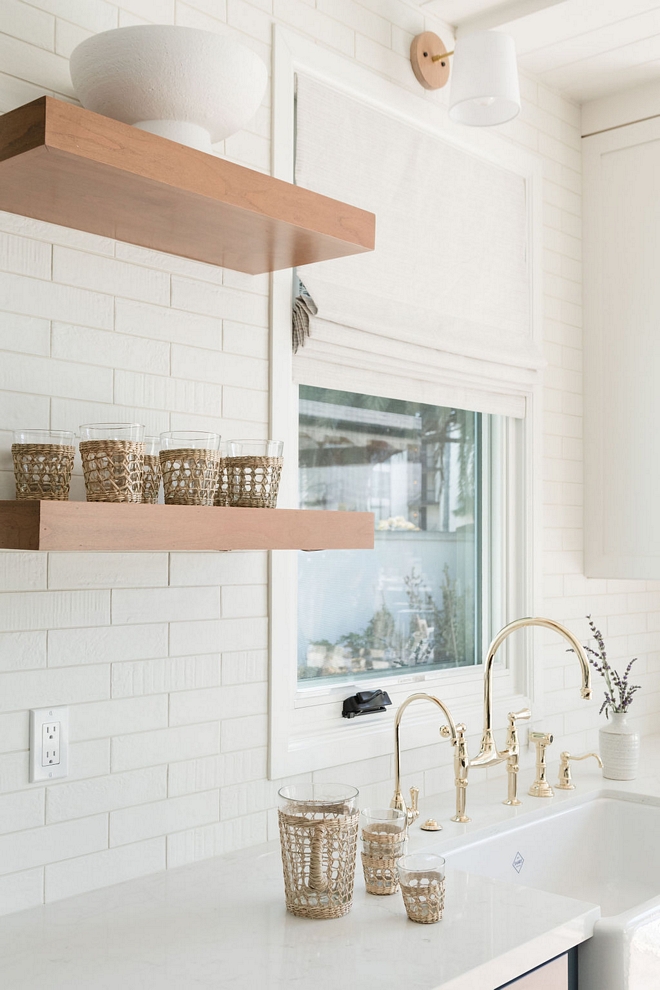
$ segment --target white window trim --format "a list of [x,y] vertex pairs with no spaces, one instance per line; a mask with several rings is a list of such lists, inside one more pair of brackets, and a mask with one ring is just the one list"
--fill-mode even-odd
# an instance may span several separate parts
[[[350,720],[341,719],[341,700],[355,691],[347,685],[297,691],[297,552],[275,551],[270,553],[269,607],[270,619],[269,777],[273,779],[392,753],[393,710],[414,689],[438,693],[451,707],[456,720],[465,721],[472,737],[481,732],[483,666],[383,678],[394,705],[385,714]],[[542,324],[542,237],[541,160],[492,132],[478,134],[447,123],[445,111],[436,94],[418,96],[280,26],[273,27],[272,175],[291,182],[294,176],[294,101],[296,72],[302,72],[428,132],[524,176],[527,184],[532,283],[532,328],[535,341],[539,342]],[[516,444],[522,463],[518,497],[508,499],[500,613],[504,622],[525,614],[536,614],[541,592],[540,547],[541,449],[541,388],[537,385],[525,389],[513,385],[511,391],[524,397],[528,416],[509,431],[508,443]],[[297,506],[298,392],[293,380],[291,341],[292,274],[289,269],[271,276],[270,435],[285,441],[285,459],[278,506]],[[540,653],[533,650],[534,633],[521,634],[495,671],[496,726],[502,726],[507,710],[533,705],[535,717],[542,716],[543,670]],[[421,708],[406,731],[405,748],[438,742],[438,716]],[[508,490],[514,491],[514,478],[508,478]]]

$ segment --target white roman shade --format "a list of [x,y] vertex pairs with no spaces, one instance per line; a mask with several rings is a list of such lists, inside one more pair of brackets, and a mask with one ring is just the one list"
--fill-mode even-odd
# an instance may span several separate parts
[[298,75],[296,181],[303,186],[374,212],[377,218],[375,252],[300,268],[299,274],[319,308],[311,323],[312,337],[294,358],[294,375],[298,382],[379,394],[520,417],[525,415],[525,394],[537,378],[542,359],[532,337],[528,210],[525,178],[304,75]]

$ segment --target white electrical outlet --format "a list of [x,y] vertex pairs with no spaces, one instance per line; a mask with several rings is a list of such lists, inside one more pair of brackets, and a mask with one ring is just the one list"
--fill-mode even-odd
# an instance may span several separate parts
[[68,775],[68,707],[53,708],[36,709],[30,711],[30,778],[31,782],[60,778]]

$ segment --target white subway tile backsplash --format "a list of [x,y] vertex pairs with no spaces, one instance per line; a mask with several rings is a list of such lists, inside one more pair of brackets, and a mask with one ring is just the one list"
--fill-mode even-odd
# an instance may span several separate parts
[[136,371],[148,368],[155,374],[168,375],[170,366],[170,351],[168,343],[149,339],[143,337],[122,335],[112,331],[104,331],[55,322],[52,328],[52,357],[79,363],[99,365]]
[[268,561],[266,552],[246,552],[237,553],[171,553],[170,558],[170,584],[186,586],[191,584],[202,585],[239,585],[266,584],[268,572]]
[[210,723],[176,727],[148,732],[139,732],[114,738],[112,742],[112,771],[116,772],[143,767],[160,765],[180,760],[186,760],[219,752],[219,727],[216,721]]
[[108,818],[107,813],[70,822],[29,829],[0,836],[0,874],[7,874],[61,860],[69,859],[78,855],[107,848],[108,842]]
[[0,711],[14,711],[25,709],[63,705],[108,698],[110,693],[109,670],[106,666],[88,666],[90,667],[29,670],[5,672],[2,676],[0,695]]
[[101,553],[89,554],[56,552],[49,554],[48,585],[49,589],[107,588],[131,586],[136,587],[152,587],[167,586],[168,580],[168,558],[166,553]]
[[44,871],[42,867],[12,874],[0,878],[0,916],[43,904],[44,878]]
[[46,822],[51,823],[85,817],[99,813],[161,800],[167,796],[167,767],[153,767],[68,783],[52,784],[47,791]]
[[[118,624],[169,621],[174,622],[181,620],[191,624],[196,619],[212,619],[220,614],[220,590],[216,588],[187,588],[147,589],[115,589],[112,593],[112,621]],[[174,648],[172,652],[177,655],[188,651],[180,651]],[[213,652],[193,649],[189,652]]]
[[205,654],[200,656],[171,657],[162,659],[122,663],[114,663],[112,670],[112,698],[128,697],[217,686],[221,679],[221,661],[219,655]]
[[[46,356],[50,353],[50,321],[43,319],[11,313],[0,313],[0,350],[16,351],[25,354],[32,354]],[[3,416],[2,423],[7,422]]]
[[221,588],[222,618],[252,617],[267,616],[267,587],[262,584],[257,585],[229,586]]
[[[74,741],[109,737],[121,734],[162,728],[168,725],[168,700],[166,694],[146,697],[115,699],[96,703],[75,705],[70,708],[70,739]],[[81,669],[92,671],[97,670],[96,666]]]
[[110,591],[75,591],[69,592],[49,591],[30,593],[8,593],[0,596],[0,628],[7,631],[20,630],[63,628],[85,625],[89,626],[107,624],[110,617]]
[[222,683],[226,685],[266,681],[268,677],[268,650],[251,650],[232,653],[222,653]]
[[268,624],[267,619],[256,619],[248,623],[239,619],[224,619],[219,621],[172,622],[170,629],[170,649],[173,655],[181,655],[267,648]]
[[222,754],[173,764],[169,766],[168,787],[169,796],[175,796],[207,790],[238,783],[265,778],[267,771],[267,748],[261,747]]
[[160,307],[125,299],[117,299],[115,303],[115,330],[121,333],[168,342],[177,342],[212,349],[222,349],[222,319]]
[[[115,662],[121,660],[140,660],[166,655],[168,651],[168,627],[166,623],[123,626],[105,626],[77,629],[57,630],[52,628],[48,633],[48,665],[52,667]],[[23,647],[26,657],[25,665],[27,666],[30,646],[27,642]],[[46,634],[11,634],[26,637]],[[0,637],[0,657],[3,650]]]
[[54,281],[67,285],[73,285],[101,292],[111,292],[115,296],[131,298],[161,305],[169,305],[170,289],[169,275],[155,270],[108,258],[56,245],[53,249],[53,262],[52,276]]
[[143,839],[179,831],[218,820],[219,808],[219,791],[213,790],[141,805],[110,812],[110,846],[123,845]]
[[250,387],[266,390],[268,386],[268,365],[266,361],[255,358],[234,355],[230,353],[204,350],[198,348],[179,345],[172,345],[171,374],[179,378],[223,384],[230,384],[240,381],[250,383]]
[[263,327],[268,327],[268,299],[262,295],[238,290],[209,283],[172,276],[172,307],[176,310],[202,314],[211,317],[227,319]]
[[0,671],[34,670],[46,666],[46,651],[47,633],[43,631],[30,632],[0,633]]
[[219,687],[173,693],[170,697],[170,725],[190,724],[217,719],[233,718],[267,712],[267,684],[258,683],[245,685],[230,685]]
[[33,553],[22,551],[0,551],[0,592],[11,591],[26,591],[45,590],[47,561],[46,555],[37,552]]
[[0,363],[0,388],[12,392],[24,392],[101,401],[112,401],[113,373],[111,369],[71,364],[50,359],[45,357],[5,352]]
[[113,321],[113,298],[108,294],[57,284],[53,282],[7,273],[0,273],[0,307],[6,311],[49,319],[73,322],[102,329],[111,329]]
[[117,848],[105,850],[48,865],[45,870],[45,902],[50,902],[150,874],[165,869],[166,863],[166,841],[164,837],[160,837]]
[[222,408],[222,387],[217,384],[121,370],[116,370],[114,381],[114,400],[119,404],[182,412],[187,415],[220,416]]

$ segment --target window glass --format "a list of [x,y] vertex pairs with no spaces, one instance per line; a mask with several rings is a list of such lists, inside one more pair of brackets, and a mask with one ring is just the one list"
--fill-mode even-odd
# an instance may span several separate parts
[[480,457],[481,415],[469,411],[307,386],[300,386],[299,501],[301,508],[374,512],[375,520],[375,551],[328,551],[300,554],[298,573],[298,676],[301,683],[375,677],[409,671],[459,667],[479,662]]

